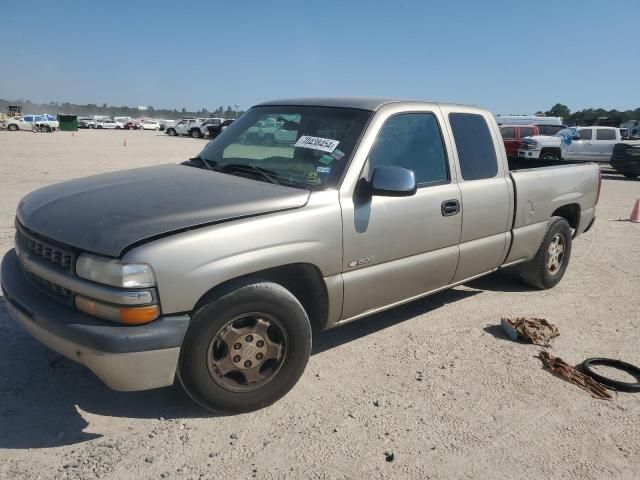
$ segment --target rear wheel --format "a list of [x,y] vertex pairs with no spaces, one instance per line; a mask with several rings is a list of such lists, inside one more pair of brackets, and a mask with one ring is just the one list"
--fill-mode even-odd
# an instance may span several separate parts
[[271,282],[247,279],[237,283],[214,297],[205,305],[196,311],[182,348],[178,376],[185,390],[197,403],[210,410],[220,413],[232,414],[256,410],[272,404],[287,393],[296,383],[305,369],[311,350],[311,326],[305,310],[296,298],[282,286]]
[[194,138],[201,138],[202,134],[201,133],[198,129],[192,129],[191,132],[191,137]]
[[521,265],[520,270],[522,279],[528,284],[540,289],[548,289],[557,285],[563,277],[569,262],[571,251],[571,245],[572,239],[570,226],[566,219],[561,217],[552,217],[549,222],[547,228],[544,238],[535,257],[530,261]]

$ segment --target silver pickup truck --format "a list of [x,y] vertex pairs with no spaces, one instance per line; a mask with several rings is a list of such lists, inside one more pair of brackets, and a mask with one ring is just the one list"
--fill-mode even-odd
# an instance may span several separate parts
[[[499,129],[489,111],[460,105],[374,99],[296,99],[268,102],[252,108],[203,149],[199,156],[180,163],[105,174],[45,187],[26,196],[17,209],[15,247],[2,260],[1,285],[9,312],[28,332],[50,348],[87,366],[112,389],[128,391],[170,386],[177,378],[193,400],[213,411],[228,413],[255,410],[274,402],[291,389],[303,373],[311,351],[312,334],[460,284],[505,267],[517,265],[525,282],[539,289],[551,288],[560,281],[570,260],[572,240],[593,226],[600,187],[598,167],[594,164],[566,164],[527,169],[508,163]],[[287,128],[296,132],[296,141],[284,146],[246,143],[246,132],[260,122],[272,117],[287,117]]]

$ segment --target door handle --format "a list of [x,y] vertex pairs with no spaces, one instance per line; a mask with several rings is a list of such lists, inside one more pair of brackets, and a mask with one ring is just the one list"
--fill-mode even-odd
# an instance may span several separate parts
[[442,216],[452,216],[458,214],[460,211],[460,205],[459,200],[453,199],[442,202],[441,206],[441,210]]

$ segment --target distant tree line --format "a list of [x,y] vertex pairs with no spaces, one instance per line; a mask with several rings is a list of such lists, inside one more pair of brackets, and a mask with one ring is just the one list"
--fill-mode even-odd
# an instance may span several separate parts
[[105,103],[101,105],[93,104],[82,105],[65,102],[51,102],[42,104],[23,99],[12,100],[0,99],[0,113],[6,113],[8,105],[21,105],[23,113],[37,114],[41,113],[56,114],[71,114],[82,116],[102,115],[111,117],[118,116],[140,117],[141,116],[162,119],[177,119],[183,117],[219,117],[227,119],[236,118],[244,112],[238,109],[238,106],[221,106],[211,111],[204,107],[198,111],[189,111],[185,108],[177,109],[156,109],[152,106],[148,106],[143,112],[136,107],[124,106],[110,106]]
[[543,113],[547,116],[557,116],[562,117],[565,123],[574,123],[577,125],[593,125],[599,123],[604,123],[617,126],[625,122],[632,120],[640,120],[640,109],[620,111],[616,110],[607,110],[600,108],[590,108],[577,111],[572,113],[569,108],[565,105],[558,103],[545,112],[537,112]]

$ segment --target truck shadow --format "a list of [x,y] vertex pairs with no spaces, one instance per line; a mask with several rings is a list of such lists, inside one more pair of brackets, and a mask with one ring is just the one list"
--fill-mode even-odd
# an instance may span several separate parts
[[[4,373],[0,378],[0,448],[12,449],[33,448],[47,448],[80,443],[99,438],[103,435],[84,431],[90,425],[82,416],[86,413],[105,417],[170,420],[216,416],[194,404],[178,386],[142,392],[116,392],[107,388],[86,368],[54,353],[34,340],[10,318],[4,304],[4,299],[0,296],[0,335],[3,339],[3,347],[0,351],[0,360]],[[312,355],[317,355],[365,336],[422,315],[453,302],[477,295],[484,289],[501,289],[508,286],[495,278],[480,286],[474,284],[474,289],[451,289],[316,335]]]

